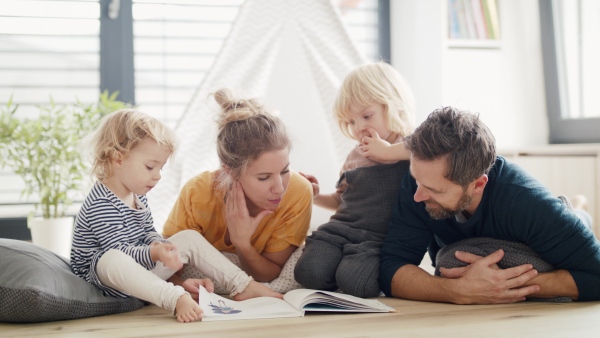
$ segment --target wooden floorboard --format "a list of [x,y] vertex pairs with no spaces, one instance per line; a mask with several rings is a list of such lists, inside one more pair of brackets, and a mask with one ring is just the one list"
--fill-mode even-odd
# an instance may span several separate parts
[[559,303],[526,302],[517,304],[468,306],[408,301],[381,297],[381,301],[397,309],[398,313],[382,314],[357,314],[307,313],[306,317],[239,321],[180,323],[164,310],[154,306],[147,306],[139,310],[122,314],[66,321],[30,324],[12,324],[0,323],[0,337],[227,337],[259,337],[263,338],[324,337],[462,337],[600,337],[600,302]]

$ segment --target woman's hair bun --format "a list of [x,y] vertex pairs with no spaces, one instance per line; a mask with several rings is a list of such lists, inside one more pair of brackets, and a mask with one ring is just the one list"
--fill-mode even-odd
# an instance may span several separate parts
[[222,88],[213,93],[214,98],[221,108],[221,111],[219,115],[218,122],[219,127],[221,128],[228,123],[247,119],[253,116],[261,114],[264,108],[261,103],[253,99],[241,99],[237,97],[231,89],[226,88]]

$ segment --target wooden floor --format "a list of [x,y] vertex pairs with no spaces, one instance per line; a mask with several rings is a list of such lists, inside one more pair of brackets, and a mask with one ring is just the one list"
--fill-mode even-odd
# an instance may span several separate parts
[[[137,311],[116,315],[57,322],[30,324],[10,324],[0,323],[0,337],[141,337],[251,337],[270,338],[319,337],[442,337],[446,338],[487,337],[600,337],[600,302],[561,303],[524,302],[519,304],[468,306],[410,301],[380,297],[381,301],[397,309],[398,313],[382,314],[357,314],[307,313],[305,317],[240,321],[180,323],[163,309],[155,306],[147,306]],[[421,266],[431,273],[432,269],[427,257]]]
[[31,324],[10,324],[0,323],[0,337],[189,337],[268,337],[281,338],[304,337],[442,337],[582,337],[600,337],[600,302],[584,303],[543,303],[529,302],[507,305],[463,306],[382,298],[383,302],[397,309],[399,313],[383,314],[325,314],[307,313],[305,317],[240,321],[179,323],[165,311],[155,306],[147,306],[131,313],[67,321]]

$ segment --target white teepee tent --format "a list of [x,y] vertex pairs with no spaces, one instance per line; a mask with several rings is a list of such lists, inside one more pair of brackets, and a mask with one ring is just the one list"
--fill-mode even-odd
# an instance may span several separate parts
[[[247,0],[243,5],[229,35],[212,68],[197,89],[175,130],[182,144],[171,165],[167,165],[163,179],[148,196],[157,229],[160,233],[181,188],[186,181],[202,171],[218,169],[219,165],[216,153],[214,116],[216,104],[209,104],[208,95],[221,87],[226,87],[241,90],[248,96],[261,98],[267,106],[279,112],[292,138],[291,169],[315,175],[319,180],[322,192],[332,192],[343,161],[354,143],[342,135],[332,113],[332,107],[335,95],[340,83],[349,71],[364,61],[351,40],[331,0],[310,0],[306,1],[286,0]],[[326,221],[331,213],[315,207],[311,226],[318,226]]]

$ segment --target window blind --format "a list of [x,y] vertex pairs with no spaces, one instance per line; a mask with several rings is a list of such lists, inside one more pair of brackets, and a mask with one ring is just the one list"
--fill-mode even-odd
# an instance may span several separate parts
[[0,4],[0,104],[6,104],[9,98],[19,105],[18,116],[25,116],[36,112],[36,105],[49,103],[51,97],[58,104],[72,102],[76,99],[86,102],[94,102],[99,94],[99,22],[100,10],[98,1],[86,0],[2,0]]

